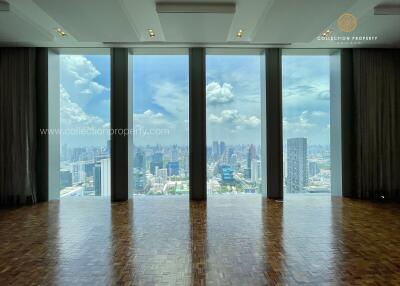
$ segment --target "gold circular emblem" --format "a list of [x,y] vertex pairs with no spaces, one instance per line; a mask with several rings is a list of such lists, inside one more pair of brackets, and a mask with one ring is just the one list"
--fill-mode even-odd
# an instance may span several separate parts
[[342,30],[344,32],[351,32],[355,30],[358,24],[358,20],[357,19],[353,14],[349,13],[344,13],[339,17],[337,21],[337,25],[341,31]]

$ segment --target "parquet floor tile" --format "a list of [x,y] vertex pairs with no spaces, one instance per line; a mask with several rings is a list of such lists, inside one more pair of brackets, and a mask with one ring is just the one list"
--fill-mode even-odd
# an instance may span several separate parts
[[137,197],[127,202],[110,204],[105,198],[73,198],[15,209],[0,209],[0,285],[334,285],[400,285],[400,209],[398,204],[383,204],[324,196],[288,196],[282,203],[257,196],[210,196],[208,202],[189,202],[187,197]]

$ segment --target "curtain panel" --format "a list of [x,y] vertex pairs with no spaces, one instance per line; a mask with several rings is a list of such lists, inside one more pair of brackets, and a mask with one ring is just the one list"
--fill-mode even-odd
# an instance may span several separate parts
[[35,80],[36,52],[35,48],[0,48],[0,205],[5,206],[22,205],[36,202],[36,177],[35,173],[36,155],[36,91]]
[[377,199],[400,200],[400,50],[388,49],[354,49],[353,54],[354,104],[355,104],[354,117],[356,142],[355,143],[356,162],[355,171],[355,197],[366,199]]

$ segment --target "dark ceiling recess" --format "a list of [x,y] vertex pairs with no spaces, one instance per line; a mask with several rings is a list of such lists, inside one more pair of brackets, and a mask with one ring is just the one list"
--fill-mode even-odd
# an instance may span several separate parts
[[390,4],[380,4],[374,7],[374,15],[400,15],[400,5]]
[[221,3],[215,2],[200,3],[196,2],[160,2],[156,3],[156,13],[214,13],[227,14],[231,14],[235,13],[236,7],[236,3],[229,3],[225,2]]
[[10,6],[8,2],[6,1],[2,1],[0,0],[0,12],[3,11],[10,11]]

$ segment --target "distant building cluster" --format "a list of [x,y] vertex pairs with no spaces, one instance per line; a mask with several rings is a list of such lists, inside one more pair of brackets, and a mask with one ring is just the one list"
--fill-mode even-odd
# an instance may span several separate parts
[[111,184],[111,172],[110,149],[110,140],[105,148],[94,147],[90,148],[76,147],[78,148],[70,148],[65,144],[63,145],[61,155],[60,178],[60,197],[73,196],[110,196]]
[[[228,145],[223,141],[213,141],[211,145],[207,147],[207,190],[208,194],[241,193],[262,193],[265,188],[263,184],[262,155],[261,145],[247,144]],[[189,146],[170,145],[172,146],[148,145],[146,146],[134,146],[133,165],[133,192],[137,195],[176,195],[189,193]],[[85,148],[81,147],[73,148],[63,145],[61,152],[60,181],[60,196],[110,196],[111,178],[110,140],[104,148],[97,147]],[[329,146],[314,145],[308,146],[306,138],[288,138],[286,144],[286,152],[284,156],[284,184],[286,193],[313,193],[330,192],[330,159]]]

